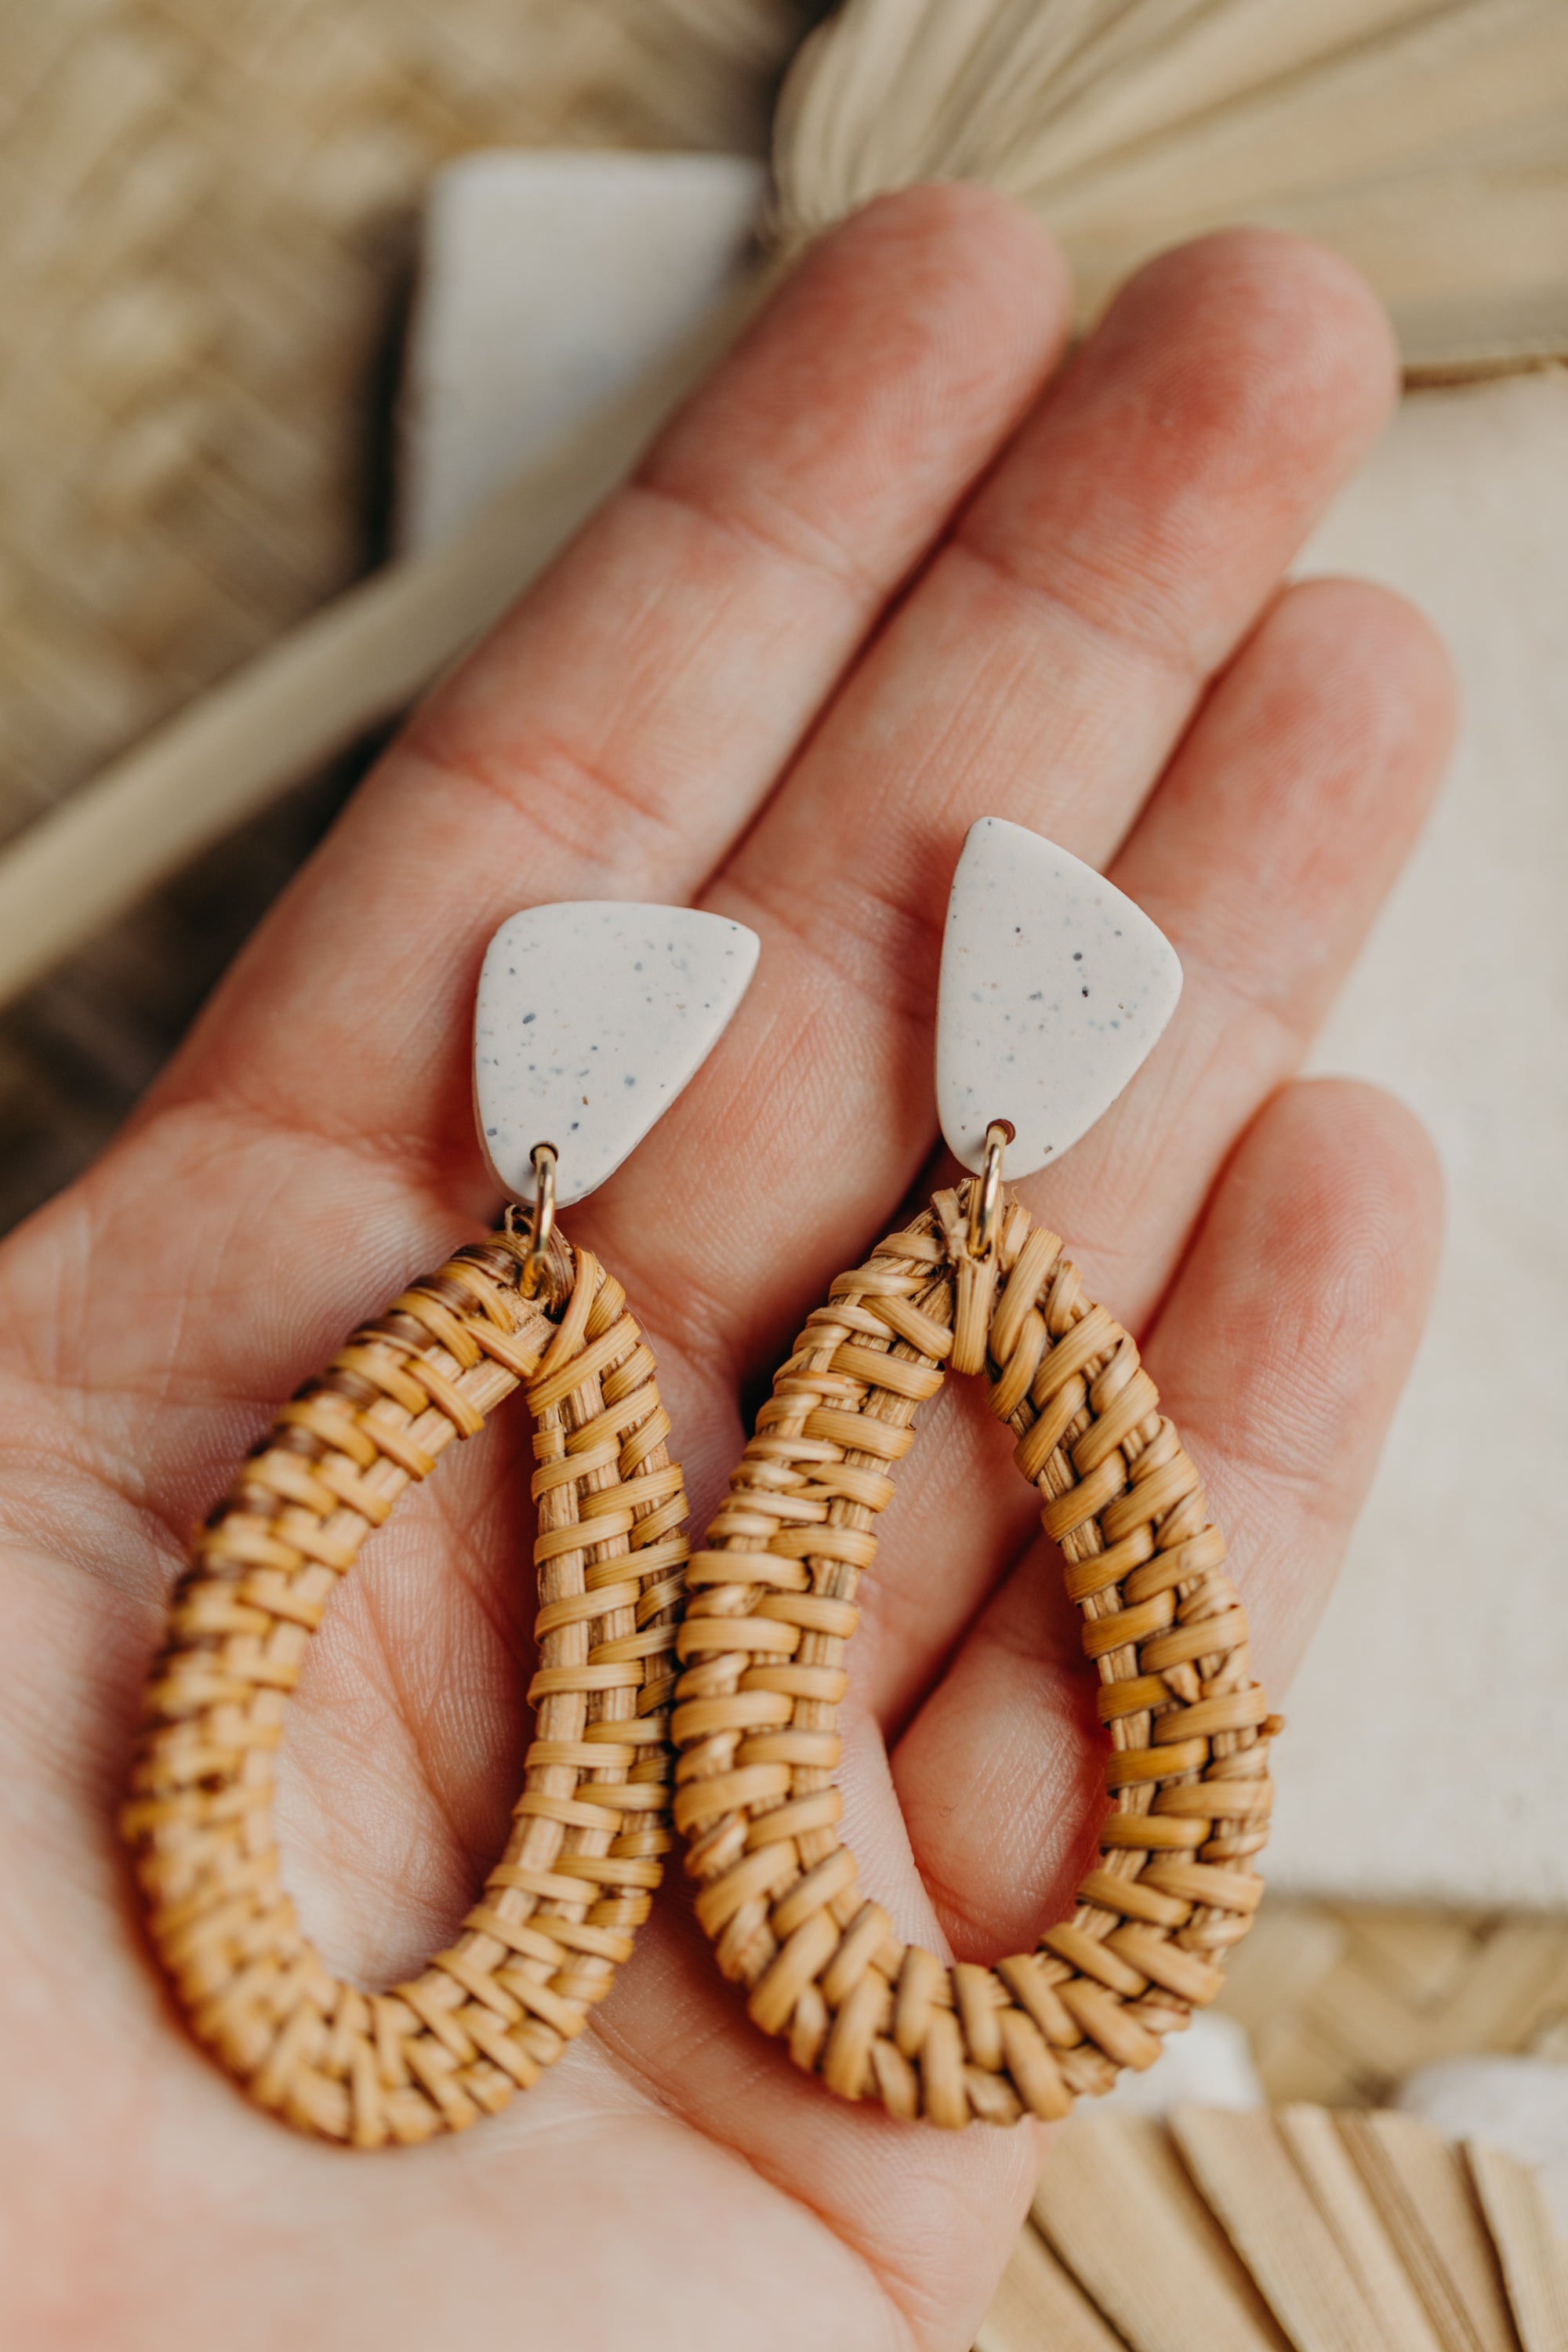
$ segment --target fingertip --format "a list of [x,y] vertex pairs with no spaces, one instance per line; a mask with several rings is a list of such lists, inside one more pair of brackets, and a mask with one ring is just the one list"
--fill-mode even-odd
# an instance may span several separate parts
[[1216,397],[1266,402],[1283,423],[1334,422],[1342,436],[1366,446],[1387,418],[1400,392],[1400,359],[1389,314],[1363,276],[1330,247],[1291,233],[1258,227],[1220,230],[1169,249],[1141,268],[1114,298],[1106,313],[1106,325],[1134,323],[1142,331],[1161,317],[1179,320],[1212,369]]
[[1071,314],[1067,268],[1043,227],[1016,202],[975,185],[940,183],[877,198],[821,238],[785,275],[729,359],[666,430],[644,467],[645,478],[674,488],[699,479],[709,502],[760,475],[785,486],[834,474],[834,495],[872,538],[886,528],[885,516],[923,481],[948,483],[950,505],[986,463],[1037,395],[1064,349]]
[[[1242,830],[1249,835],[1245,867],[1236,877],[1256,899],[1266,877],[1284,906],[1323,920],[1327,932],[1347,908],[1361,904],[1368,920],[1423,823],[1447,766],[1457,726],[1458,692],[1453,664],[1436,630],[1413,603],[1377,583],[1350,578],[1322,577],[1293,583],[1274,602],[1224,677],[1162,789],[1186,832],[1184,862],[1213,898],[1215,881]],[[1157,849],[1132,837],[1133,870]],[[1168,870],[1172,845],[1162,839],[1157,853]]]
[[1453,657],[1435,624],[1412,599],[1380,583],[1349,576],[1323,574],[1296,583],[1287,593],[1269,625],[1311,635],[1318,666],[1331,665],[1331,691],[1373,757],[1392,741],[1416,754],[1429,787],[1439,780],[1458,728],[1460,687]]
[[1386,418],[1398,382],[1389,323],[1365,282],[1328,249],[1294,236],[1251,229],[1223,232],[1172,249],[1142,267],[1119,291],[1019,442],[1020,461],[998,469],[970,510],[960,535],[976,551],[1065,599],[1105,633],[1134,641],[1190,683],[1228,658],[1331,498],[1363,457]]
[[1072,299],[1071,274],[1064,255],[1037,214],[1009,194],[979,182],[953,180],[924,182],[872,198],[824,240],[819,252],[879,257],[946,282],[957,282],[976,304],[995,310],[1000,324],[1011,326],[1021,298],[1039,312],[1058,339],[1065,333]]
[[1171,578],[1249,569],[1253,550],[1276,547],[1287,558],[1382,430],[1398,389],[1397,357],[1387,318],[1364,280],[1329,249],[1299,237],[1253,228],[1219,233],[1169,250],[1142,267],[1114,297],[1064,388],[1063,411],[1106,444],[1142,453],[1126,479],[1129,499],[1143,501],[1163,482],[1162,499],[1177,501],[1185,527],[1166,558]]
[[1441,1250],[1445,1182],[1435,1143],[1418,1115],[1381,1086],[1334,1076],[1295,1081],[1272,1098],[1247,1130],[1221,1181],[1200,1251],[1226,1299],[1220,1307],[1236,1333],[1250,1327],[1260,1363],[1276,1345],[1284,1349],[1319,1407],[1355,1394],[1358,1418],[1374,1422],[1379,1437],[1419,1339]]
[[[1326,1254],[1354,1239],[1357,1255],[1374,1269],[1380,1263],[1395,1268],[1402,1294],[1418,1288],[1422,1303],[1441,1247],[1446,1178],[1432,1133],[1415,1109],[1383,1086],[1352,1077],[1327,1076],[1300,1079],[1273,1099],[1259,1125],[1264,1171],[1276,1181],[1292,1181]],[[1371,1312],[1397,1301],[1373,1299]]]

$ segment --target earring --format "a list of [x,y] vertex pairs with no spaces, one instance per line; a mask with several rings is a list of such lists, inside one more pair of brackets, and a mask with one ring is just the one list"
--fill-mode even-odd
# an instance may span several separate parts
[[[1086,1296],[1059,1244],[1002,1187],[1003,1155],[1019,1176],[1057,1161],[1121,1092],[1167,1024],[1181,988],[1180,965],[1155,925],[1094,871],[1019,826],[984,818],[970,831],[953,883],[940,979],[937,1091],[946,1142],[970,1175],[834,1284],[779,1371],[722,1508],[689,1564],[672,1733],[679,1752],[675,1808],[700,1921],[726,1976],[748,1988],[750,2016],[835,2093],[947,2126],[1066,2115],[1078,2093],[1103,2093],[1125,2065],[1142,2069],[1220,1985],[1223,1955],[1246,1931],[1263,1888],[1250,1864],[1267,1835],[1267,1740],[1279,1727],[1249,1669],[1247,1625],[1194,1470],[1126,1330]],[[996,1965],[951,1964],[901,1939],[884,1908],[860,1893],[854,1854],[840,1842],[837,1719],[858,1576],[871,1567],[895,1466],[913,1444],[915,1411],[941,1389],[945,1369],[985,1374],[993,1412],[1014,1432],[1017,1469],[1042,1495],[1044,1529],[1059,1546],[1110,1738],[1105,1774],[1111,1804],[1071,1919]]]
[[[151,1937],[195,2032],[257,2102],[303,2131],[360,2147],[420,2140],[496,2110],[562,2053],[630,1953],[669,1846],[668,1717],[688,1507],[649,1351],[616,1279],[556,1230],[555,1213],[602,1182],[698,1071],[746,991],[759,943],[742,925],[684,909],[584,903],[531,908],[502,925],[483,961],[475,1021],[475,1108],[489,1170],[510,1201],[503,1230],[461,1249],[362,1328],[282,1410],[196,1538],[149,1682],[123,1827],[144,1897]],[[534,1425],[539,1664],[529,1693],[538,1718],[508,1844],[457,1941],[409,1981],[369,1997],[333,1976],[302,1933],[279,1880],[271,1760],[310,1636],[366,1538],[455,1438],[468,1438],[521,1385]]]

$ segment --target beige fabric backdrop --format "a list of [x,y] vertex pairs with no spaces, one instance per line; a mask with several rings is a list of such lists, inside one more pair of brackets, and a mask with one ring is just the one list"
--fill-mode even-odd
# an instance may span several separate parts
[[1291,1698],[1270,1874],[1282,1883],[1375,1899],[1568,1906],[1568,1844],[1561,1830],[1568,1755],[1568,1491],[1562,1477],[1568,1419],[1568,1222],[1563,1213],[1568,1139],[1568,373],[1556,369],[1490,385],[1415,394],[1306,553],[1304,568],[1365,572],[1409,593],[1439,624],[1459,665],[1462,738],[1434,819],[1321,1042],[1316,1066],[1378,1078],[1415,1105],[1437,1139],[1450,1192],[1447,1241],[1434,1317],[1341,1586]]

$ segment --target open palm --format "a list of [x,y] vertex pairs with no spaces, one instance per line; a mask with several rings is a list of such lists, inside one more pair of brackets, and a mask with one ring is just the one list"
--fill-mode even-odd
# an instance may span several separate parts
[[[494,1214],[468,1109],[468,1008],[485,940],[520,904],[591,896],[702,903],[763,935],[760,977],[713,1061],[604,1194],[566,1221],[622,1280],[650,1338],[700,1516],[741,1449],[742,1412],[809,1307],[889,1224],[934,1150],[931,1032],[944,893],[965,827],[982,813],[1019,820],[1106,867],[1174,940],[1187,982],[1174,1026],[1116,1110],[1062,1168],[1022,1188],[1144,1350],[1227,1528],[1264,1674],[1279,1684],[1321,1606],[1415,1339],[1435,1245],[1437,1191],[1425,1139],[1395,1105],[1361,1087],[1296,1083],[1295,1068],[1417,824],[1452,724],[1447,667],[1422,622],[1384,593],[1341,582],[1280,590],[1294,549],[1383,420],[1395,381],[1386,327],[1360,282],[1315,247],[1248,233],[1184,248],[1142,273],[1065,373],[1063,274],[1026,216],[978,190],[927,190],[879,203],[818,249],[549,577],[421,711],[239,962],[160,1087],[106,1159],[0,1254],[0,1593],[9,1664],[0,1706],[0,2335],[17,2347],[548,2345],[960,2351],[994,2285],[1040,2153],[1032,2130],[945,2136],[832,2101],[750,2027],[671,1884],[595,2026],[534,2090],[463,2137],[366,2157],[305,2142],[254,2111],[185,2037],[145,1950],[113,1826],[143,1673],[186,1537],[275,1409],[355,1326]],[[862,1597],[844,1786],[862,1874],[909,1932],[979,1958],[1029,1947],[1092,1847],[1100,1771],[1069,1616],[997,1429],[956,1390],[931,1412]],[[304,1922],[336,1965],[384,1982],[447,1941],[503,1836],[528,1736],[527,1475],[514,1407],[407,1504],[347,1583],[311,1654],[280,1761],[282,1828]]]

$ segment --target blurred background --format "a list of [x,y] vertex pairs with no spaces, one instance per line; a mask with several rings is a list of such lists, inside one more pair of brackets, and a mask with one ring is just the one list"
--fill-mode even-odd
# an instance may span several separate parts
[[[494,145],[763,152],[777,77],[803,27],[790,0],[0,0],[0,840],[376,562],[387,538],[391,415],[421,202],[437,167],[465,152]],[[355,758],[244,828],[0,1015],[0,1231],[62,1186],[99,1150],[162,1063],[239,941],[319,834],[363,761]]]

